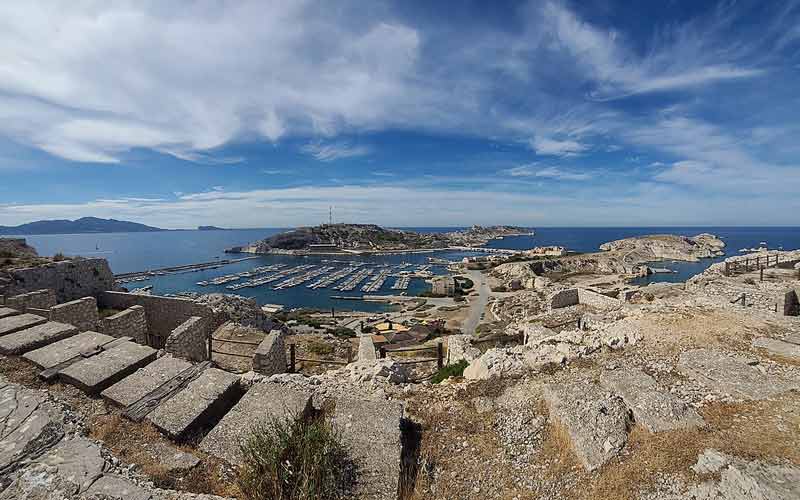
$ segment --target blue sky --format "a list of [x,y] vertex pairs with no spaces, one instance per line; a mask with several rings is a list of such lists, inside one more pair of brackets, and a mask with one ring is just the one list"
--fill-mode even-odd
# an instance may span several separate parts
[[509,2],[219,2],[4,2],[0,4],[0,226],[46,218],[113,217],[176,229],[208,224],[230,227],[284,227],[325,221],[332,204],[336,221],[408,226],[515,224],[528,226],[753,225],[796,225],[800,197],[800,2],[583,2],[555,1]]

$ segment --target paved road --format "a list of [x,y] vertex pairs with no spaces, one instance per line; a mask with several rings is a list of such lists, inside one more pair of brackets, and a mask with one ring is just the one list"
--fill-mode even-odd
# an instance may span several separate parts
[[481,321],[481,315],[485,310],[488,303],[490,289],[487,282],[486,276],[478,270],[472,270],[467,272],[474,283],[479,295],[471,300],[469,305],[470,307],[467,317],[462,326],[462,333],[467,334],[473,334],[478,325]]

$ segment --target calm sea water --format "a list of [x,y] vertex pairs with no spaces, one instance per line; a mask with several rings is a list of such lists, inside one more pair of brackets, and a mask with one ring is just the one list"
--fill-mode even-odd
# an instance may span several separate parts
[[[271,228],[225,231],[172,231],[166,232],[62,235],[33,235],[25,237],[43,256],[58,253],[106,258],[116,274],[192,263],[205,262],[232,257],[223,253],[225,248],[248,243],[282,231],[284,229]],[[491,241],[488,247],[522,249],[545,245],[561,245],[575,251],[586,252],[596,251],[603,242],[634,236],[669,233],[689,236],[704,232],[716,234],[727,243],[727,256],[738,254],[739,249],[759,246],[760,242],[766,242],[770,248],[800,248],[800,227],[665,227],[643,228],[539,228],[534,236],[509,237]],[[333,257],[261,256],[255,259],[225,266],[218,269],[155,277],[148,281],[129,285],[135,287],[152,285],[156,294],[194,291],[203,293],[228,292],[224,285],[200,287],[195,283],[223,275],[249,270],[254,267],[280,262],[296,265],[305,263],[342,266],[346,264],[325,264],[320,261]],[[276,303],[294,307],[305,307],[370,310],[384,310],[383,304],[332,299],[331,295],[359,296],[363,294],[358,288],[350,293],[328,289],[310,290],[302,286],[276,291],[267,286],[240,289],[234,293],[256,298],[261,303]],[[413,254],[386,256],[351,256],[350,260],[367,262],[371,265],[410,263],[419,265],[426,264],[429,256],[455,260],[469,254],[458,252],[439,252],[435,254]],[[694,263],[673,262],[659,263],[657,267],[666,267],[677,272],[670,274],[662,274],[640,279],[640,283],[659,281],[679,282],[701,272],[718,258]],[[415,294],[428,288],[422,280],[413,280],[407,294]],[[422,232],[453,230],[460,228],[410,228]],[[388,278],[380,293],[389,294],[394,278]],[[435,273],[444,273],[444,267],[433,267]]]

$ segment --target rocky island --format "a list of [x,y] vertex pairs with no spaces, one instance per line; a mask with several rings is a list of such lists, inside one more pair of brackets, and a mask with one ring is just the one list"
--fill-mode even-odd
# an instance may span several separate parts
[[513,226],[473,226],[465,230],[440,233],[423,233],[406,230],[387,228],[372,224],[324,224],[312,227],[302,227],[272,236],[249,245],[227,249],[228,253],[242,253],[265,254],[273,253],[296,254],[376,253],[426,251],[456,247],[475,247],[485,245],[489,240],[507,236],[534,234],[531,229]]

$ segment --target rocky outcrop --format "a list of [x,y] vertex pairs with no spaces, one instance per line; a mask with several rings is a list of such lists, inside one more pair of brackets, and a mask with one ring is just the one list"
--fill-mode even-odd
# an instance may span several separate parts
[[688,237],[673,235],[654,235],[621,239],[602,244],[599,249],[608,252],[625,252],[627,262],[640,262],[666,260],[697,261],[702,258],[708,258],[723,255],[725,243],[717,237],[706,232],[693,237]]
[[269,317],[259,306],[254,299],[232,294],[207,294],[196,298],[195,302],[205,305],[211,309],[216,316],[240,325],[256,328],[268,332],[276,329],[284,331],[287,331],[285,326]]
[[510,262],[495,267],[491,272],[492,275],[507,284],[514,280],[519,280],[523,287],[529,289],[534,288],[537,275],[534,271],[529,262]]

